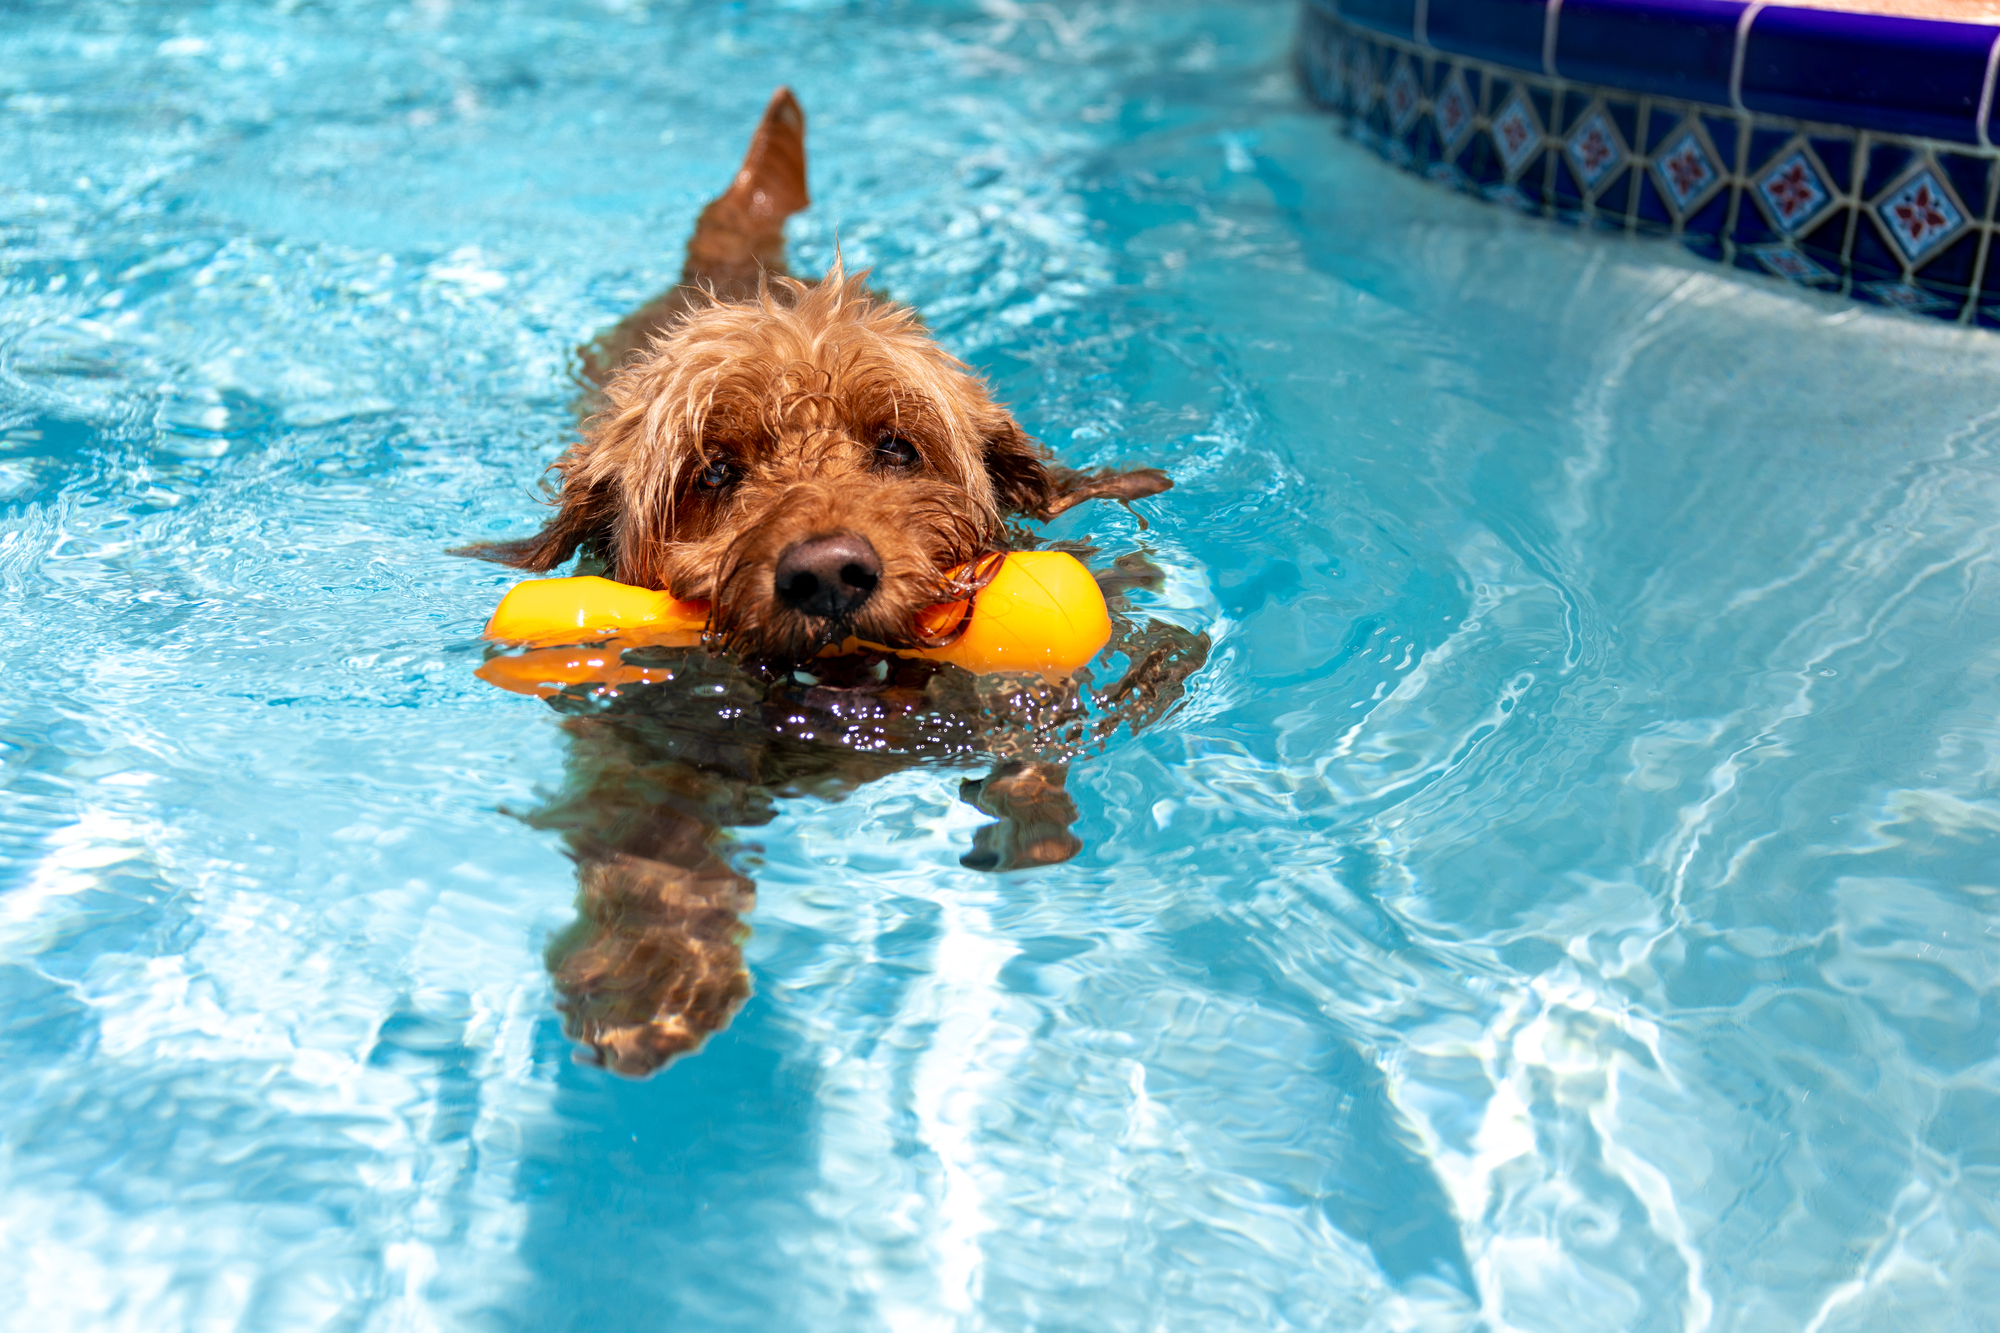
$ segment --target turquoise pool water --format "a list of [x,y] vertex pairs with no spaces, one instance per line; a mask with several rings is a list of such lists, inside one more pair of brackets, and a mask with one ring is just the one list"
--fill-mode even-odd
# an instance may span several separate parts
[[[1978,1330],[2000,1311],[2000,340],[1801,295],[1641,244],[1518,220],[1382,165],[1301,104],[1288,65],[1291,4],[88,4],[11,5],[0,19],[0,720],[0,1269],[20,1328],[105,1330]],[[705,1052],[642,1084],[571,1063],[540,952],[569,919],[574,882],[555,836],[517,817],[563,781],[563,738],[548,708],[475,682],[479,624],[510,576],[445,548],[532,527],[535,475],[569,430],[565,350],[671,278],[691,211],[729,172],[762,99],[789,80],[811,113],[816,207],[793,225],[802,268],[844,252],[909,298],[1070,463],[1163,464],[1182,485],[1144,511],[1076,510],[1052,530],[1152,552],[1172,573],[1161,612],[1213,625],[1218,652],[1179,716],[1075,772],[1086,852],[1060,869],[993,877],[958,868],[976,823],[950,772],[909,772],[835,804],[792,801],[738,853],[759,881],[749,1006]]]

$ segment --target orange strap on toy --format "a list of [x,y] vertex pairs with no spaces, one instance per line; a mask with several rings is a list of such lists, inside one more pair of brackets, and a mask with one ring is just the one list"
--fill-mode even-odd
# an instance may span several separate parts
[[[649,678],[649,669],[622,664],[619,646],[699,644],[710,611],[706,602],[680,602],[669,595],[590,576],[526,581],[507,592],[485,630],[487,639],[531,646],[534,652],[490,659],[477,673],[492,683],[520,693],[549,694],[565,685],[639,683]],[[1110,638],[1111,624],[1102,592],[1087,568],[1066,552],[1040,551],[1005,554],[983,587],[966,600],[934,606],[919,614],[919,633],[943,646],[899,650],[850,639],[839,652],[864,648],[955,664],[974,673],[1013,670],[1058,677],[1070,674],[1093,658]]]

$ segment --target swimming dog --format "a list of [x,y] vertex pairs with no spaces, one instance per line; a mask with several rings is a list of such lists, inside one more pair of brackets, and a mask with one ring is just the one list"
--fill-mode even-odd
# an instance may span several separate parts
[[967,367],[934,342],[913,310],[877,296],[838,263],[817,283],[787,274],[783,222],[808,204],[804,114],[788,89],[772,97],[733,183],[699,214],[679,282],[579,351],[589,413],[578,438],[554,464],[556,512],[537,536],[468,550],[534,572],[565,564],[712,605],[704,649],[626,651],[652,667],[650,685],[554,695],[572,738],[567,789],[529,818],[562,831],[579,865],[579,918],[548,953],[570,1035],[613,1071],[649,1075],[725,1025],[750,992],[740,948],[755,886],[731,864],[730,830],[766,822],[784,796],[832,795],[911,764],[993,765],[961,795],[996,821],[980,829],[963,864],[991,871],[1057,863],[1080,851],[1066,769],[1124,725],[1142,727],[1172,707],[1209,650],[1206,636],[1124,615],[1132,587],[1158,583],[1159,571],[1135,554],[1100,575],[1118,628],[1105,660],[1127,660],[1120,680],[1096,692],[1087,671],[1068,681],[987,675],[876,652],[826,655],[852,638],[895,647],[913,644],[918,612],[963,593],[949,575],[987,552],[1034,544],[1022,521],[1046,520],[1088,499],[1140,500],[1171,486],[1157,469],[1082,473],[1058,466]]

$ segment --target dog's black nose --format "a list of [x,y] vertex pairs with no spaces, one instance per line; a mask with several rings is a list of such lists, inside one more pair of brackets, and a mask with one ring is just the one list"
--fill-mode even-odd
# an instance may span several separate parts
[[836,620],[850,619],[872,596],[881,578],[881,562],[875,549],[866,539],[850,531],[841,531],[796,542],[780,554],[774,577],[776,595],[783,604],[808,615]]

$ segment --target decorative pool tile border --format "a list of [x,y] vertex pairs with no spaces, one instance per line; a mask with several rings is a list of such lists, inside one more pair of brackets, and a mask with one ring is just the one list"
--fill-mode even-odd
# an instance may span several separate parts
[[1993,102],[2000,27],[1769,5],[1757,0],[1305,0],[1297,55],[1305,88],[1318,103],[1345,114],[1351,133],[1394,162],[1498,203],[1584,225],[1674,236],[1700,256],[1937,319],[2000,327],[2000,262],[1990,263],[2000,176],[2000,109]]

